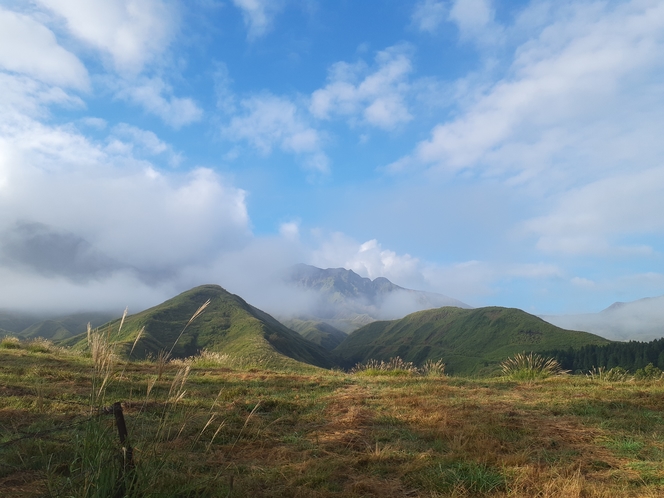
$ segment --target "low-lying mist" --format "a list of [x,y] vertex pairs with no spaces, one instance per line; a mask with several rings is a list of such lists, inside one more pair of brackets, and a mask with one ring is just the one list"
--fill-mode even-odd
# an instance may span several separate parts
[[647,341],[664,337],[664,296],[659,296],[626,303],[617,303],[598,313],[590,314],[566,315],[554,315],[542,316],[546,321],[563,328],[574,330],[580,330],[594,333],[608,339],[622,341],[630,340]]

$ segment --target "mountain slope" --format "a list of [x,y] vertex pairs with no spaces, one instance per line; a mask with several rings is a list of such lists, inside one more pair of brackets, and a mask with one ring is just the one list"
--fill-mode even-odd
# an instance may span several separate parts
[[88,322],[95,328],[113,319],[115,315],[109,313],[92,312],[88,313],[78,313],[45,320],[35,323],[20,332],[20,336],[27,339],[40,337],[55,341],[63,340],[86,332]]
[[326,350],[330,351],[337,347],[342,342],[346,339],[347,334],[332,326],[326,323],[313,320],[290,319],[283,322],[286,326],[300,334],[306,339],[321,346]]
[[489,307],[469,310],[449,307],[413,313],[399,320],[374,322],[354,332],[334,350],[347,366],[372,359],[385,360],[396,355],[420,365],[428,359],[443,359],[449,372],[459,374],[487,372],[495,368],[498,363],[513,354],[525,351],[541,351],[571,347],[577,348],[587,344],[607,344],[607,340],[592,334],[561,329],[521,310],[511,308]]
[[[258,356],[283,357],[321,367],[328,368],[334,366],[329,353],[319,346],[308,341],[283,325],[266,313],[250,305],[238,296],[229,293],[217,285],[203,285],[183,293],[159,305],[126,318],[121,333],[116,338],[125,345],[127,352],[133,343],[140,329],[145,326],[145,330],[137,344],[132,357],[143,357],[173,348],[173,356],[182,357],[193,355],[202,349],[206,349],[243,356]],[[209,299],[211,304],[186,329],[182,336],[178,337],[198,308]],[[87,339],[83,336],[79,336],[64,343],[83,345]],[[119,326],[119,319],[109,324],[114,334]]]
[[542,316],[542,318],[558,326],[591,332],[613,340],[627,340],[648,341],[664,337],[664,295],[630,302],[617,302],[598,313],[593,313],[573,315],[554,315]]
[[37,314],[8,311],[0,311],[0,328],[8,332],[15,334],[19,333],[31,325],[44,319],[44,317]]
[[400,318],[415,311],[446,306],[456,306],[462,308],[471,308],[466,304],[444,295],[407,289],[394,284],[385,278],[380,277],[373,280],[362,277],[353,271],[342,268],[323,269],[303,264],[292,266],[285,277],[287,283],[306,292],[314,298],[311,306],[294,318],[322,321],[347,333],[376,320]]

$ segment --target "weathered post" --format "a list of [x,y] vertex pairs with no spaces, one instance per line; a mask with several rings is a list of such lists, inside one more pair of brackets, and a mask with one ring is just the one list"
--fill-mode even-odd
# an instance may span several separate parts
[[123,413],[122,407],[120,402],[116,402],[109,408],[105,410],[112,413],[114,415],[120,442],[122,446],[123,456],[123,460],[118,478],[117,487],[115,494],[115,498],[123,498],[126,494],[126,488],[127,474],[130,474],[129,478],[133,479],[134,462],[133,459],[133,449],[128,440],[128,433]]

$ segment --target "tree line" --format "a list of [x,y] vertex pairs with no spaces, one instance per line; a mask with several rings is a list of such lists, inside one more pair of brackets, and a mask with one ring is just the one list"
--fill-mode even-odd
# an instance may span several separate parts
[[555,358],[563,369],[576,373],[586,372],[594,368],[604,367],[608,369],[621,367],[633,373],[645,367],[650,363],[664,371],[664,338],[646,342],[631,341],[627,342],[615,342],[605,345],[586,345],[579,349],[555,350],[548,351],[542,355]]

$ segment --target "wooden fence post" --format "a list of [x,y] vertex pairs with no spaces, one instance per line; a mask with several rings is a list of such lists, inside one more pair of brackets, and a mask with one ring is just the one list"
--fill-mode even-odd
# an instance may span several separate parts
[[123,456],[123,464],[120,470],[115,497],[120,498],[124,497],[126,494],[126,488],[125,486],[127,473],[134,473],[133,449],[128,440],[128,433],[123,413],[122,407],[120,402],[115,402],[107,411],[113,413],[115,420],[120,442],[122,446]]

